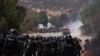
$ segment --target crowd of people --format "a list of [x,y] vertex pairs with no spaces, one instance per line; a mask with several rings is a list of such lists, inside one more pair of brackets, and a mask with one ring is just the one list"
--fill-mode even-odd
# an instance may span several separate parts
[[83,49],[82,48],[80,44],[80,40],[77,38],[72,38],[72,37],[71,35],[67,36],[68,35],[62,36],[53,36],[45,37],[38,35],[40,36],[34,36],[30,37],[28,34],[24,34],[19,36],[18,34],[17,36],[17,30],[15,29],[11,29],[9,32],[9,34],[5,36],[2,35],[4,34],[0,34],[0,56],[81,56],[81,52],[79,52]]

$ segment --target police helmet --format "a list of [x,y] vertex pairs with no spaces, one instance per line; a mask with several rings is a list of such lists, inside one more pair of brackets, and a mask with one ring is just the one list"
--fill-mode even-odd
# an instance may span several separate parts
[[13,28],[11,30],[10,28],[9,34],[13,34],[13,35],[17,34],[17,30]]
[[26,33],[25,33],[21,36],[24,37],[28,37],[30,36]]

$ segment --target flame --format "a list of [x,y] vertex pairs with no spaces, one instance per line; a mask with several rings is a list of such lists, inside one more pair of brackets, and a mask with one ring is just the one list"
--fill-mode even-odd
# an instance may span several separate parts
[[88,50],[84,50],[82,56],[90,56],[90,52]]

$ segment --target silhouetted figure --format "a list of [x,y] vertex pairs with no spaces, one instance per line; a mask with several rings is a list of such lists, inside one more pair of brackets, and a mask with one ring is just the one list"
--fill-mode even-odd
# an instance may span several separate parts
[[5,56],[16,56],[18,51],[18,46],[17,42],[18,38],[17,40],[18,36],[15,34],[17,34],[17,30],[15,29],[10,29],[9,33],[6,37],[5,42],[5,49],[6,53],[5,51]]
[[3,52],[4,40],[3,34],[0,33],[0,56],[2,56]]
[[75,46],[73,40],[71,36],[66,36],[66,40],[62,49],[63,49],[62,56],[74,56],[75,48]]

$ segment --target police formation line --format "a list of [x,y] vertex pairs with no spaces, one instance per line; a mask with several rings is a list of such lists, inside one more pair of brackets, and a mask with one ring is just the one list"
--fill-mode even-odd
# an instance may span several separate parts
[[24,34],[20,36],[17,35],[16,33],[17,33],[16,29],[12,29],[8,32],[10,33],[4,37],[3,34],[0,34],[0,56],[81,56],[80,52],[82,48],[81,48],[80,44],[80,40],[76,38],[72,38],[72,37],[71,35],[67,36],[62,36],[54,37],[56,36],[50,37],[45,37],[39,36],[33,37],[35,36],[29,37],[28,34]]

